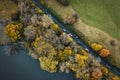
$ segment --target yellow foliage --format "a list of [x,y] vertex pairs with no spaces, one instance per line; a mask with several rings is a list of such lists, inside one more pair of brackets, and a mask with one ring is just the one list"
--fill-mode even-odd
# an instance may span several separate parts
[[61,60],[66,60],[72,53],[72,49],[71,51],[70,47],[66,47],[63,51],[59,51],[58,54],[58,58]]
[[91,47],[96,51],[98,51],[102,49],[102,45],[101,44],[93,43],[92,42]]
[[34,3],[30,4],[34,7],[36,6]]
[[52,60],[52,58],[50,57],[40,57],[39,59],[41,68],[44,70],[51,72],[51,73],[56,72],[57,68],[58,62],[57,60]]
[[77,66],[76,66],[72,64],[71,63],[70,69],[75,72],[77,71]]
[[112,80],[120,80],[117,76],[113,76],[115,77],[112,77]]
[[80,74],[76,73],[76,78],[80,78],[82,76]]
[[53,55],[56,55],[56,52],[53,46],[51,45],[53,44],[51,44],[47,42],[46,42],[38,37],[36,37],[34,41],[32,43],[34,50],[38,53],[36,54],[43,57],[44,55],[44,57],[47,56],[45,57],[51,56],[52,59]]
[[75,67],[71,67],[71,70],[75,72],[76,70],[76,68]]
[[33,44],[34,47],[37,47],[40,40],[40,38],[38,37],[36,37],[32,44]]
[[84,56],[88,56],[88,54],[85,50],[81,50],[81,51]]
[[53,23],[52,25],[54,30],[57,31],[60,29],[58,25],[59,24]]
[[37,6],[36,11],[37,9],[38,13],[43,14],[43,11],[39,8]]
[[88,57],[83,55],[77,54],[75,54],[75,58],[78,64],[78,67],[84,66],[84,61],[88,59]]
[[22,24],[20,23],[10,23],[6,26],[5,31],[6,34],[9,38],[10,36],[10,39],[14,42],[19,39],[21,38],[21,33],[20,32],[22,28]]
[[108,69],[102,66],[101,65],[101,70],[104,74],[108,74],[109,70],[108,72]]

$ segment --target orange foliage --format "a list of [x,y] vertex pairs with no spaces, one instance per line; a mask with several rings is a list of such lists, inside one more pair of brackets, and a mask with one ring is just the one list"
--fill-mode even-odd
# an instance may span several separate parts
[[99,55],[102,57],[107,57],[110,53],[110,51],[108,49],[104,48],[100,51]]
[[102,77],[102,73],[100,69],[95,69],[92,73],[92,77],[98,79]]

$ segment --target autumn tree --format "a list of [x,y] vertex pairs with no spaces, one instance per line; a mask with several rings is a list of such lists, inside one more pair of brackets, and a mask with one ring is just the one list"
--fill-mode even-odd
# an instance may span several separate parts
[[99,52],[99,55],[102,57],[107,57],[110,53],[110,51],[108,49],[104,48]]
[[5,28],[5,32],[8,37],[14,42],[20,39],[21,38],[22,24],[21,23],[13,22],[11,23],[9,23]]
[[95,51],[98,51],[102,49],[102,45],[97,43],[92,43],[91,46]]
[[63,61],[64,60],[66,60],[72,53],[72,49],[71,51],[70,47],[64,47],[66,48],[62,51],[59,51],[58,54],[58,58]]
[[53,24],[53,19],[52,21],[51,15],[46,15],[44,14],[41,18],[42,22],[41,23],[43,27],[47,28],[51,25]]
[[113,76],[111,80],[120,80],[120,78],[116,76]]
[[61,35],[62,32],[61,31],[60,26],[59,28],[58,24],[54,23],[52,25],[53,30],[57,32],[57,34],[60,33],[59,35]]
[[54,56],[57,54],[55,49],[50,43],[43,41],[45,40],[40,39],[40,37],[36,37],[34,41],[32,43],[34,49],[39,57],[43,57]]
[[77,63],[78,63],[78,67],[80,67],[84,65],[85,64],[85,60],[89,59],[88,58],[88,57],[83,55],[77,54],[75,54],[75,58]]
[[59,38],[61,42],[61,44],[65,46],[69,46],[70,44],[73,40],[70,36],[63,32],[60,36]]
[[32,39],[34,39],[37,34],[37,28],[31,25],[29,27],[28,25],[25,29],[24,27],[24,34],[27,40]]
[[100,79],[102,77],[102,73],[100,69],[96,68],[98,69],[94,69],[92,73],[92,77],[96,79]]
[[64,6],[68,6],[70,4],[70,0],[56,0],[59,2]]
[[107,68],[101,65],[101,67],[100,68],[103,74],[108,75],[109,72]]
[[58,63],[58,61],[53,59],[50,55],[49,57],[40,57],[39,59],[41,68],[44,70],[51,72],[51,73],[56,72]]
[[36,9],[39,14],[43,14],[44,13],[38,6]]

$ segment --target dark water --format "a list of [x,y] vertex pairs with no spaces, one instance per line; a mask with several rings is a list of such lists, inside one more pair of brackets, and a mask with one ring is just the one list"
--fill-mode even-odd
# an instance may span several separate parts
[[39,64],[39,62],[38,61],[33,59],[29,56],[28,56],[26,51],[20,51],[18,55],[8,56],[5,54],[4,53],[3,47],[0,47],[0,80],[75,80],[75,75],[74,77],[73,73],[69,73],[69,74],[59,72],[57,73],[52,73],[52,74],[46,71],[41,70]]

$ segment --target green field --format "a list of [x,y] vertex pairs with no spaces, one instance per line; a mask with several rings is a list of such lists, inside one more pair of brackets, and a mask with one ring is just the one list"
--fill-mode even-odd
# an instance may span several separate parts
[[107,33],[111,36],[119,40],[120,40],[120,0],[71,0],[71,4],[74,9],[79,13],[79,15],[83,22],[84,22],[89,25],[93,26],[102,30]]

